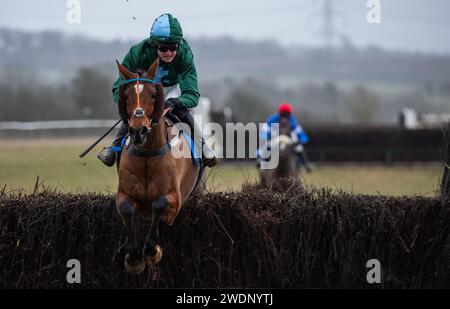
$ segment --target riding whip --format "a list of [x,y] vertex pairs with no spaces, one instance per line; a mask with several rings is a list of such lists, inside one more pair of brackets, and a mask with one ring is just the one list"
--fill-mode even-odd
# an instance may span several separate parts
[[119,124],[122,120],[123,119],[120,119],[104,134],[95,142],[90,146],[83,152],[78,156],[81,158],[82,158],[88,153],[103,139]]

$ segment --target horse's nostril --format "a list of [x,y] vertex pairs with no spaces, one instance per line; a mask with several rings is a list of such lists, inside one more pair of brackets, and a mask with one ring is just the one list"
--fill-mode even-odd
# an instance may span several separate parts
[[136,108],[133,113],[135,117],[139,118],[144,117],[144,112],[142,108]]

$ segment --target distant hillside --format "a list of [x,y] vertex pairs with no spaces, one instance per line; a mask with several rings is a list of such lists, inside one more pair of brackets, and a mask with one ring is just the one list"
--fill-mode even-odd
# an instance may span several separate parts
[[[309,48],[299,46],[286,48],[270,41],[250,42],[237,40],[227,37],[212,39],[192,39],[190,43],[195,55],[201,82],[222,79],[226,77],[251,77],[278,83],[304,81],[344,81],[392,83],[442,83],[450,81],[450,56],[439,56],[401,52],[389,52],[376,48],[358,49],[348,45],[332,52],[323,49]],[[17,72],[39,74],[44,80],[55,81],[67,81],[80,66],[95,66],[110,74],[115,74],[114,59],[122,59],[132,44],[137,42],[126,42],[116,41],[104,42],[80,36],[67,36],[57,32],[28,33],[2,28],[0,32],[0,68],[3,73],[0,77],[0,83],[10,72]]]
[[[249,42],[223,37],[212,39],[193,39],[189,41],[194,52],[202,95],[211,98],[214,110],[221,111],[225,105],[231,107],[235,118],[240,121],[262,121],[281,102],[287,100],[293,103],[303,122],[378,124],[391,124],[396,122],[398,113],[403,107],[412,107],[419,112],[450,113],[450,57],[406,52],[391,52],[374,47],[362,49],[355,48],[349,43],[339,49],[331,50],[298,46],[284,47],[272,41]],[[121,60],[134,42],[113,41],[105,42],[81,36],[67,36],[57,32],[28,33],[7,29],[0,29],[0,104],[2,108],[0,120],[65,119],[76,117],[112,117],[116,115],[115,107],[111,103],[111,84],[118,74],[114,59]],[[31,105],[42,114],[24,115],[19,108]],[[67,97],[63,101],[60,93]]]

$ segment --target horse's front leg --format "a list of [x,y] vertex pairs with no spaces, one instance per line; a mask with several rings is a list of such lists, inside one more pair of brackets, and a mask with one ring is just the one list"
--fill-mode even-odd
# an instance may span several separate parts
[[137,231],[140,225],[136,213],[136,204],[129,196],[122,192],[118,192],[116,200],[116,205],[119,213],[123,220],[125,227],[126,225],[127,241],[127,250],[124,263],[127,271],[131,273],[137,274],[142,272],[145,268],[145,264],[143,256],[142,243],[139,238]]
[[150,231],[146,247],[144,251],[145,255],[145,260],[149,266],[156,264],[161,260],[162,256],[162,250],[158,243],[159,243],[159,223],[164,212],[168,210],[169,204],[169,199],[165,196],[160,196],[155,198],[152,204],[152,217]]

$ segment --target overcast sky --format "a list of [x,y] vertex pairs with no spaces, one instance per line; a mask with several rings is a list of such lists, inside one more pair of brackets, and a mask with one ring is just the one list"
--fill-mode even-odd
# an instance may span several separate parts
[[[157,0],[79,0],[81,7],[81,24],[70,24],[66,21],[68,0],[0,0],[0,27],[5,27],[30,31],[49,30],[58,30],[68,33],[82,33],[94,38],[107,40],[116,38],[139,40],[147,36],[154,19],[162,13],[169,12],[179,19],[187,36],[196,38],[204,36],[211,37],[226,35],[248,40],[274,39],[284,44],[297,44],[316,45],[322,43],[321,30],[323,26],[323,0]],[[335,11],[334,28],[337,36],[347,36],[356,46],[365,46],[372,44],[389,49],[419,51],[441,53],[450,53],[450,0],[379,0],[382,9],[381,24],[368,24],[366,20],[367,11],[366,0],[331,0]]]

